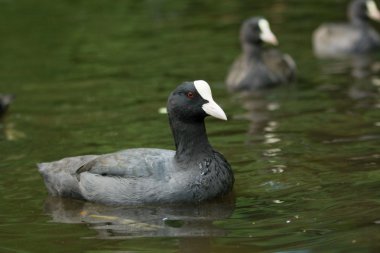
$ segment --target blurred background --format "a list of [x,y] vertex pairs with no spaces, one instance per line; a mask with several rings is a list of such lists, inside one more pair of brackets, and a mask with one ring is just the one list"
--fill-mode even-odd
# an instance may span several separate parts
[[[94,0],[63,0],[59,1],[37,0],[0,0],[0,93],[10,93],[16,97],[0,123],[0,252],[276,252],[379,252],[380,248],[380,91],[380,76],[370,71],[377,68],[376,63],[368,68],[368,73],[357,78],[355,66],[346,60],[318,60],[312,52],[311,37],[313,30],[326,21],[345,21],[347,0],[321,0],[315,1],[293,0],[240,1],[194,0],[130,0],[116,1]],[[168,208],[127,208],[112,209],[81,202],[49,199],[35,163],[86,154],[99,154],[135,147],[153,147],[174,149],[173,142],[166,115],[158,113],[159,108],[164,107],[170,91],[182,81],[204,79],[210,83],[216,100],[229,116],[229,122],[207,119],[207,129],[210,141],[230,162],[235,173],[234,198],[232,202],[186,209]],[[271,90],[257,98],[243,98],[228,93],[224,83],[229,67],[240,52],[238,36],[242,21],[255,15],[266,16],[280,43],[278,49],[292,55],[298,66],[297,81],[292,85]],[[373,53],[373,59],[379,59],[379,53]],[[372,23],[380,32],[380,26]]]

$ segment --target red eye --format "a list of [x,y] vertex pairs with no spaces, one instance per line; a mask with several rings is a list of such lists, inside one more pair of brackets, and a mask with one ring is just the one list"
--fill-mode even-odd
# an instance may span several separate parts
[[194,93],[190,91],[186,93],[186,96],[191,99],[194,97]]

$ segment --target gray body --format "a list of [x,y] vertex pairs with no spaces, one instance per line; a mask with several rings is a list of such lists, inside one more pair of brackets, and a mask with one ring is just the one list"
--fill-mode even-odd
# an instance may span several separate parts
[[293,59],[288,55],[280,52],[274,49],[266,49],[259,47],[253,49],[255,52],[244,52],[236,59],[231,68],[227,77],[226,82],[228,89],[232,91],[250,91],[260,89],[271,88],[283,84],[289,83],[295,79],[296,65]]
[[43,176],[47,189],[51,195],[79,198],[107,204],[129,204],[158,203],[199,202],[217,197],[225,194],[231,190],[233,182],[232,172],[229,167],[222,166],[218,163],[225,163],[224,158],[219,153],[215,152],[213,157],[202,159],[194,163],[190,163],[185,166],[178,164],[175,159],[175,151],[159,149],[129,149],[114,153],[99,156],[91,155],[72,157],[49,163],[42,163],[38,165],[40,172]]
[[379,49],[380,45],[380,35],[368,24],[359,24],[357,25],[349,23],[343,24],[325,24],[320,26],[313,34],[313,45],[315,54],[320,57],[343,57],[358,54],[367,54],[374,50]]

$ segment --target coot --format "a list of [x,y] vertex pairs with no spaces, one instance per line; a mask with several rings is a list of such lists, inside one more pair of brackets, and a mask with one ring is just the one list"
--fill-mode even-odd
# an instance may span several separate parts
[[231,91],[249,91],[268,88],[291,82],[295,78],[296,66],[294,60],[288,55],[274,49],[267,49],[263,47],[263,42],[275,45],[279,44],[275,36],[272,32],[268,21],[261,17],[254,17],[245,21],[242,25],[240,33],[240,39],[242,50],[242,54],[236,59],[231,68],[227,77],[226,82],[227,88]]
[[314,31],[313,36],[313,47],[316,55],[323,58],[338,58],[358,54],[365,54],[380,48],[380,37],[376,30],[371,27],[369,23],[369,18],[380,22],[380,13],[374,1],[372,0],[353,0],[348,7],[348,15],[349,23],[333,23],[323,24]]
[[192,82],[186,82],[180,85],[170,94],[167,105],[170,126],[173,134],[176,150],[170,150],[147,148],[126,149],[115,153],[100,155],[90,155],[66,158],[54,162],[38,164],[39,170],[43,177],[49,193],[55,196],[62,196],[85,199],[91,201],[114,205],[127,204],[166,203],[194,203],[208,200],[228,194],[232,189],[234,181],[233,173],[229,164],[222,154],[213,149],[208,140],[204,120],[209,115],[224,120],[228,119],[223,111],[213,100],[211,90],[207,82],[199,80]]
[[3,114],[4,115],[13,99],[13,95],[9,94],[0,94],[0,118]]

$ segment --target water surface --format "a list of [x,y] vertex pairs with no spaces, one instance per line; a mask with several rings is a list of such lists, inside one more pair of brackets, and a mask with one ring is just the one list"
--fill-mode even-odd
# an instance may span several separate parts
[[[152,1],[92,1],[2,0],[0,4],[0,92],[14,93],[16,98],[7,116],[0,124],[0,211],[0,252],[300,252],[379,252],[380,248],[380,130],[380,95],[379,76],[375,74],[360,79],[352,77],[353,69],[350,62],[317,60],[310,49],[311,32],[324,20],[343,20],[346,0],[303,1],[299,0],[237,1]],[[35,166],[37,162],[54,160],[68,156],[105,153],[133,147],[156,147],[174,149],[166,115],[158,114],[158,108],[165,106],[168,93],[183,80],[205,79],[211,84],[216,101],[223,107],[230,118],[229,122],[207,119],[207,128],[212,145],[224,154],[232,165],[236,179],[233,197],[223,202],[187,207],[124,207],[114,208],[78,201],[49,198]],[[267,93],[247,96],[230,95],[225,90],[224,79],[232,61],[239,53],[238,32],[241,21],[254,14],[266,16],[271,22],[272,30],[278,35],[281,50],[290,53],[298,63],[299,73],[296,85],[273,90]]]

